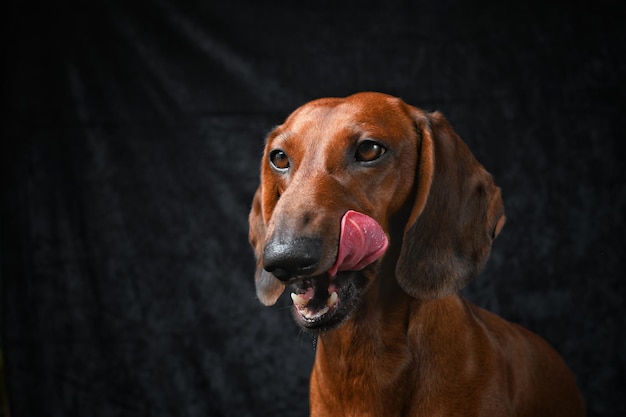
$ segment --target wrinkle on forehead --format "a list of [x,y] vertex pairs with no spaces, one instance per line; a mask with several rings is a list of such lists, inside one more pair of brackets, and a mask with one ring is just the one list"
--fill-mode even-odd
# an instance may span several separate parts
[[282,127],[287,135],[297,134],[302,140],[319,140],[340,134],[347,135],[361,135],[383,139],[387,137],[400,135],[406,131],[406,124],[401,122],[411,120],[406,110],[395,102],[390,100],[383,106],[379,104],[370,106],[360,102],[344,101],[333,99],[331,101],[321,100],[313,105],[304,106],[291,115]]

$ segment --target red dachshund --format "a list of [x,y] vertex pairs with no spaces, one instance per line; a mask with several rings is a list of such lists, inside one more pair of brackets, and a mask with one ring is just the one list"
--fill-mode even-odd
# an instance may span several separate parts
[[261,303],[273,306],[287,285],[291,288],[297,324],[318,334],[317,352],[310,385],[311,417],[359,416],[529,416],[584,416],[584,406],[573,376],[557,353],[536,335],[469,303],[456,293],[481,270],[487,259],[493,242],[506,220],[499,188],[440,113],[428,113],[392,97],[377,93],[361,93],[347,97],[318,99],[299,108],[268,136],[261,167],[261,183],[255,195],[250,216],[250,241],[257,259],[256,290]]

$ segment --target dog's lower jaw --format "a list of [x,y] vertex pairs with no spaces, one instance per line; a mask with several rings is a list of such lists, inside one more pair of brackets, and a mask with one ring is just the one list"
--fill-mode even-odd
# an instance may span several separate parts
[[290,294],[297,314],[299,314],[305,320],[312,323],[318,320],[335,308],[339,302],[339,298],[337,292],[329,287],[329,292],[330,294],[323,305],[317,307],[311,306],[313,295],[307,294],[315,291],[312,288],[308,289],[304,296],[294,292]]

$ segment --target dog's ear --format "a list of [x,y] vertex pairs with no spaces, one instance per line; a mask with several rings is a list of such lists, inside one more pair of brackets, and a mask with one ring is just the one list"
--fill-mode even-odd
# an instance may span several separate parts
[[499,233],[505,221],[504,210],[499,188],[495,185],[491,176],[479,163],[442,115],[436,112],[428,113],[414,108],[413,114],[418,135],[418,167],[415,176],[415,201],[405,228],[396,273],[399,284],[411,296],[421,299],[441,298],[456,292],[480,272],[488,257],[493,240]]
[[256,267],[255,278],[256,292],[259,299],[264,305],[269,306],[274,305],[284,290],[285,285],[271,274],[263,269],[263,247],[265,242],[266,228],[266,222],[264,218],[262,183],[256,191],[249,216],[249,241],[254,251],[256,259]]

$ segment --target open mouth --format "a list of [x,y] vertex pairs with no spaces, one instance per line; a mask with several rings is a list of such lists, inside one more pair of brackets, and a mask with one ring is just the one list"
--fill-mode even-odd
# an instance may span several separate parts
[[293,284],[291,296],[294,306],[294,315],[298,324],[306,329],[322,331],[332,329],[346,320],[359,304],[359,294],[365,283],[365,278],[361,273],[354,271],[345,271],[331,277],[328,273],[312,277],[306,277]]
[[[324,331],[336,327],[346,320],[358,307],[369,281],[373,279],[374,266],[389,246],[387,236],[378,222],[367,215],[349,209],[341,219],[339,239],[335,262],[322,274],[311,276],[296,276],[289,279],[293,291],[291,295],[294,306],[295,321],[304,329]],[[275,267],[267,272],[276,271],[275,265],[270,266]]]

